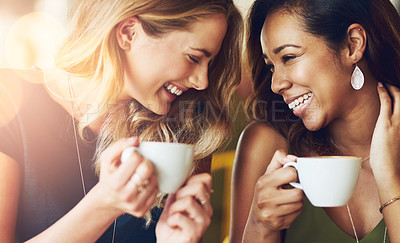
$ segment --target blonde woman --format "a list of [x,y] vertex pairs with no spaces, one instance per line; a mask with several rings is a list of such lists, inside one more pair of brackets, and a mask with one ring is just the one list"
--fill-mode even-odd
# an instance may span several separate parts
[[[200,172],[210,170],[210,155],[224,142],[228,135],[229,121],[228,116],[229,100],[240,79],[241,16],[231,0],[209,0],[98,0],[92,1],[78,0],[75,7],[71,34],[61,47],[57,57],[57,69],[45,71],[37,70],[1,70],[1,88],[13,94],[1,97],[0,110],[0,242],[155,242],[198,242],[209,225],[212,211],[209,199],[211,190],[211,176]],[[195,144],[195,165],[193,174],[176,194],[168,195],[163,212],[157,206],[163,195],[158,195],[157,180],[154,176],[152,164],[135,152],[125,163],[120,163],[121,152],[127,147],[136,145],[147,140]],[[142,216],[151,211],[147,221]],[[94,161],[98,170],[99,180],[96,175]]]

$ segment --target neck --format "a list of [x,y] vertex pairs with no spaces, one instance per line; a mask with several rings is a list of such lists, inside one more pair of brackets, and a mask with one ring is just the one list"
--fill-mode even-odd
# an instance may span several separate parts
[[360,157],[364,158],[368,156],[372,138],[372,136],[379,113],[380,107],[380,103],[375,82],[366,83],[366,85],[359,91],[354,91],[363,93],[356,94],[354,100],[351,101],[356,103],[351,110],[347,114],[331,123],[329,130],[332,136],[333,141],[344,154],[360,156]]

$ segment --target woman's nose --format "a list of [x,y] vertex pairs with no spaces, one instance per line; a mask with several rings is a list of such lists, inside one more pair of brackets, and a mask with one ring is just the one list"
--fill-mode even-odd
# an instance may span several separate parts
[[288,89],[292,86],[292,83],[286,76],[279,73],[275,71],[272,75],[271,84],[271,89],[274,93],[282,95],[283,92]]
[[194,72],[189,78],[189,81],[194,89],[201,90],[203,90],[207,88],[208,86],[208,67],[205,67],[201,66],[203,67],[198,67]]

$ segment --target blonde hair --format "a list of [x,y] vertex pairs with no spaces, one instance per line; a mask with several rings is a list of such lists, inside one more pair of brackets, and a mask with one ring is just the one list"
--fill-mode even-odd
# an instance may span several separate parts
[[[113,142],[124,137],[138,136],[142,142],[148,140],[186,143],[195,145],[194,155],[196,161],[211,155],[216,149],[224,143],[229,136],[230,121],[229,116],[229,103],[235,89],[240,81],[240,63],[242,32],[242,19],[240,13],[231,0],[117,0],[80,0],[75,4],[72,31],[59,51],[57,58],[57,66],[71,74],[92,81],[90,90],[95,90],[97,94],[97,100],[93,102],[98,105],[91,108],[86,114],[92,114],[86,124],[80,123],[80,135],[85,125],[106,114],[106,119],[101,129],[97,147],[97,155]],[[135,16],[141,21],[144,31],[151,36],[158,37],[174,30],[185,30],[194,22],[217,14],[223,14],[227,20],[227,32],[219,52],[209,65],[209,87],[204,91],[191,90],[176,99],[167,115],[160,116],[153,113],[134,100],[117,101],[123,87],[123,69],[122,56],[115,35],[115,30],[118,23],[128,17]]]

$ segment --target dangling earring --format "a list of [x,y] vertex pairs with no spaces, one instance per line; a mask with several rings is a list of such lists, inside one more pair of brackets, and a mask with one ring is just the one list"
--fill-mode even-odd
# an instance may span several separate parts
[[364,77],[363,73],[360,68],[359,68],[357,64],[356,65],[351,77],[351,85],[355,90],[359,90],[363,87],[364,83]]

